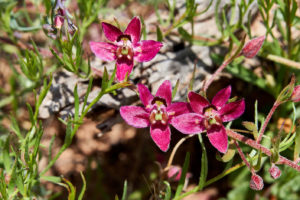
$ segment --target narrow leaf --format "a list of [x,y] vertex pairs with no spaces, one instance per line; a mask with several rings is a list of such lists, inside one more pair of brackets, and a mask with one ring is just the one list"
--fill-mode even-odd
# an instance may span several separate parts
[[198,134],[198,136],[201,146],[202,150],[201,165],[201,170],[199,179],[199,183],[198,186],[200,190],[202,190],[205,184],[207,178],[208,170],[208,165],[207,154],[206,149],[204,143],[202,139],[202,135],[200,134]]
[[82,200],[86,190],[86,181],[84,176],[82,172],[80,172],[81,177],[83,182],[83,185],[80,193],[78,197],[78,200]]
[[122,197],[121,200],[126,200],[127,194],[127,180],[125,180],[124,184]]
[[186,177],[187,172],[189,165],[190,157],[190,153],[188,152],[187,151],[186,156],[184,162],[181,176],[176,190],[175,197],[178,197],[181,193],[183,189]]

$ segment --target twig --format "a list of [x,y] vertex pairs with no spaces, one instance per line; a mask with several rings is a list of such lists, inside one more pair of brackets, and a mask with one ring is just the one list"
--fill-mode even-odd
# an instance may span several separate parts
[[[271,155],[272,157],[272,152],[267,148],[261,145],[254,140],[239,134],[231,130],[227,129],[226,128],[227,135],[232,138],[241,142],[255,149],[259,150],[266,155],[270,157]],[[277,164],[282,164],[287,165],[291,167],[300,172],[300,165],[297,164],[297,163],[290,160],[282,156],[279,156],[279,162],[278,160]]]

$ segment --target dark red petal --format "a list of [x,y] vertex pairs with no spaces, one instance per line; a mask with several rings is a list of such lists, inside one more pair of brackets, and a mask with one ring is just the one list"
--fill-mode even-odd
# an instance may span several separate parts
[[159,42],[151,40],[144,40],[142,41],[137,43],[135,47],[134,48],[134,58],[139,62],[146,62],[152,60],[156,55],[158,53],[160,49],[163,45],[161,42]]
[[117,78],[119,81],[123,81],[127,73],[128,75],[127,74],[128,78],[133,68],[133,61],[128,59],[120,58],[122,59],[117,59],[117,68],[116,75],[117,73]]
[[190,104],[194,112],[201,114],[203,114],[203,109],[206,107],[210,105],[210,104],[205,98],[198,94],[194,92],[189,92],[188,97],[190,101]]
[[105,35],[107,39],[113,42],[115,42],[119,36],[123,34],[121,30],[120,30],[116,27],[110,24],[103,22],[102,23],[102,28]]
[[107,61],[111,61],[116,59],[115,50],[116,52],[117,46],[115,45],[110,43],[102,42],[90,42],[89,44],[92,51],[95,55],[103,60]]
[[139,18],[138,17],[134,17],[130,22],[127,27],[124,33],[124,34],[129,35],[130,35],[131,39],[133,44],[136,44],[140,39],[141,27],[141,23]]
[[153,97],[151,93],[148,88],[144,85],[142,84],[138,84],[138,89],[140,97],[141,100],[143,104],[146,108],[146,110],[148,106],[149,108],[153,99]]
[[175,102],[177,103],[172,103],[171,105],[167,107],[168,117],[169,115],[169,120],[172,120],[172,118],[177,116],[180,115],[187,113],[191,113],[192,111],[192,110],[189,104],[185,102]]
[[184,114],[174,117],[171,122],[171,123],[176,129],[185,134],[197,134],[202,132],[205,128],[203,125],[203,116],[200,115],[195,113],[186,113],[188,114]]
[[172,98],[172,86],[170,81],[168,80],[167,80],[163,82],[159,87],[157,91],[155,96],[161,97],[162,98],[166,100],[167,106],[171,104]]
[[212,100],[212,103],[218,110],[225,105],[229,98],[231,94],[231,86],[229,86],[221,90],[216,94]]
[[226,122],[231,121],[239,117],[244,113],[245,107],[245,103],[243,99],[238,101],[237,101],[226,104],[222,109],[218,111],[219,114],[223,122]]
[[141,128],[148,127],[150,123],[149,120],[149,114],[144,108],[137,106],[122,106],[120,109],[120,114],[121,116],[128,124],[137,128]]
[[150,126],[150,134],[153,140],[160,149],[165,152],[168,150],[170,143],[171,136],[171,132],[169,126],[167,125],[155,124]]
[[228,148],[228,138],[226,132],[226,131],[223,125],[212,125],[210,129],[207,130],[207,135],[211,144],[220,152],[222,153],[226,153]]

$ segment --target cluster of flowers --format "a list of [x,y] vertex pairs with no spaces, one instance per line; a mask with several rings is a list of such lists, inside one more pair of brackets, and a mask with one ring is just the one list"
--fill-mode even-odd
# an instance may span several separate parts
[[[231,86],[228,86],[217,93],[213,98],[211,103],[204,97],[192,91],[188,95],[189,102],[176,102],[172,103],[172,86],[170,80],[165,80],[158,89],[155,95],[152,95],[148,88],[142,84],[137,85],[139,94],[143,107],[139,106],[121,106],[120,113],[122,117],[128,124],[137,128],[141,128],[150,127],[150,134],[153,140],[162,151],[167,151],[170,145],[171,133],[169,125],[171,125],[184,134],[197,134],[205,131],[210,142],[220,153],[226,153],[228,148],[228,137],[223,123],[231,121],[241,116],[245,109],[245,103],[243,99],[239,100],[234,100],[230,99],[231,91]],[[150,40],[144,40],[140,41],[141,33],[141,23],[139,17],[134,17],[128,25],[124,32],[115,26],[104,22],[102,24],[104,34],[110,42],[90,42],[90,48],[95,55],[103,60],[108,61],[116,60],[116,73],[118,81],[123,81],[131,72],[134,65],[134,61],[143,62],[149,61],[154,58],[162,46],[161,42]],[[247,58],[251,58],[255,56],[261,47],[265,37],[261,36],[252,40],[245,45],[241,53]],[[250,187],[255,190],[261,190],[263,187],[263,179],[252,170],[252,174]],[[279,177],[282,171],[273,163],[269,171],[274,180]],[[296,86],[290,98],[294,102],[300,101],[300,86]],[[175,176],[178,180],[178,175],[181,169],[176,168],[176,173],[170,170],[170,176]]]
[[[167,151],[169,147],[171,135],[169,124],[173,125],[176,129],[185,134],[197,134],[206,130],[209,139],[212,145],[221,152],[225,153],[228,147],[228,143],[226,131],[222,123],[230,121],[237,118],[244,112],[245,106],[244,100],[227,103],[231,93],[231,87],[229,86],[219,91],[210,103],[202,96],[194,92],[188,93],[189,103],[183,102],[178,102],[172,103],[172,89],[171,82],[167,80],[162,83],[154,97],[150,92],[146,86],[142,84],[138,84],[138,91],[144,107],[134,106],[121,106],[120,113],[123,118],[128,124],[138,128],[150,127],[150,133],[153,140],[162,151]],[[162,46],[162,43],[151,40],[140,41],[141,23],[138,17],[134,17],[131,21],[124,32],[112,25],[104,22],[102,24],[103,31],[105,35],[112,43],[100,42],[90,42],[91,49],[96,56],[106,61],[116,60],[117,70],[117,80],[122,81],[132,70],[134,61],[143,62],[151,60],[158,52]]]

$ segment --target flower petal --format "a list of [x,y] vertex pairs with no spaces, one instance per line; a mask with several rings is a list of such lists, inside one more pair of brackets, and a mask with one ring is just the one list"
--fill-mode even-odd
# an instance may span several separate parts
[[149,118],[149,114],[144,108],[137,106],[122,106],[120,109],[120,114],[122,117],[128,124],[137,128],[142,128],[147,127],[150,125]]
[[115,42],[118,38],[119,36],[123,34],[121,30],[114,26],[108,23],[102,22],[102,28],[105,35],[107,39],[113,42]]
[[157,91],[155,96],[161,97],[162,98],[166,100],[166,103],[168,107],[171,103],[172,99],[172,86],[170,81],[168,80],[167,80],[163,82],[159,87]]
[[130,22],[127,27],[124,33],[124,34],[129,35],[130,35],[131,39],[133,44],[136,44],[140,39],[141,27],[141,23],[139,18],[138,17],[134,17]]
[[241,116],[243,113],[245,109],[245,103],[243,99],[238,101],[237,101],[226,104],[222,109],[218,111],[218,112],[221,117],[223,122],[226,122],[231,121]]
[[220,152],[222,153],[226,153],[228,148],[228,138],[226,132],[226,131],[223,125],[212,125],[212,127],[211,128],[207,130],[207,135],[211,144]]
[[153,140],[160,149],[165,152],[166,151],[168,150],[170,142],[171,137],[171,133],[170,129],[168,125],[155,124],[150,126],[150,134]]
[[159,42],[152,40],[144,40],[142,41],[137,43],[134,47],[135,52],[134,53],[135,59],[139,62],[146,62],[152,60],[156,55],[158,53],[160,49],[163,45],[161,42]]
[[153,101],[153,97],[149,90],[146,86],[142,84],[138,84],[138,89],[140,97],[141,100],[143,104],[146,108],[147,110],[147,106],[148,108],[151,104],[152,99]]
[[116,75],[117,73],[117,78],[119,81],[123,81],[126,75],[127,72],[128,74],[128,78],[133,68],[133,61],[131,60],[126,59],[122,58],[121,59],[117,59],[117,68]]
[[221,90],[216,94],[212,100],[212,103],[218,110],[225,105],[229,98],[231,94],[231,86],[229,86]]
[[174,117],[171,122],[172,122],[172,124],[176,129],[185,134],[197,134],[203,131],[205,128],[203,125],[203,117],[200,115],[196,113],[186,113],[188,114],[184,114]]
[[103,60],[107,61],[111,61],[116,59],[115,50],[116,52],[117,46],[115,45],[110,43],[102,42],[90,42],[89,44],[92,51],[95,55]]
[[205,98],[198,94],[194,92],[189,92],[188,97],[190,101],[190,104],[194,112],[201,114],[203,114],[203,109],[207,106],[211,104],[205,99]]
[[[192,111],[192,110],[189,104],[185,102],[175,102],[177,103],[173,103],[169,106],[167,108],[168,115],[170,120],[172,120],[173,117],[187,113],[191,113]],[[170,123],[172,123],[171,121]]]

